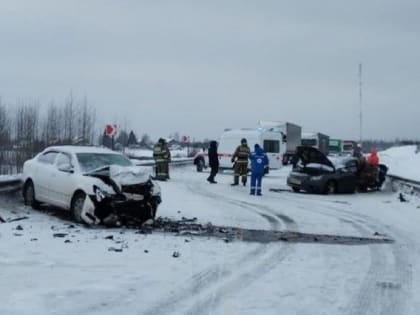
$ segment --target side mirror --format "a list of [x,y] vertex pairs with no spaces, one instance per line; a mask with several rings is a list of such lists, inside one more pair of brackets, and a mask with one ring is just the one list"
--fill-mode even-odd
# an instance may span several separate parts
[[74,169],[72,165],[70,164],[63,164],[59,166],[58,169],[60,171],[68,173],[73,173],[74,171]]

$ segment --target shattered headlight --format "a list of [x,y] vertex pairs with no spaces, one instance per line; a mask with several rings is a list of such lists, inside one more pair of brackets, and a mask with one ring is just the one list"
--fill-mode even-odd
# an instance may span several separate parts
[[99,203],[100,202],[105,199],[108,195],[108,193],[107,192],[103,190],[99,187],[95,185],[93,187],[94,194],[95,192],[96,199]]

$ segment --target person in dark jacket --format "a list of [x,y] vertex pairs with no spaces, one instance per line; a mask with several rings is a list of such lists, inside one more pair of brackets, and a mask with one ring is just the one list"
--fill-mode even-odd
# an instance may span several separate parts
[[265,168],[268,167],[269,161],[267,156],[263,149],[256,143],[254,147],[254,152],[252,152],[250,156],[251,166],[251,184],[250,195],[257,195],[262,196],[261,188],[262,190],[262,178],[264,175]]
[[211,141],[210,144],[208,151],[209,165],[211,169],[210,174],[210,175],[207,179],[208,182],[215,184],[218,183],[214,180],[219,168],[219,161],[217,149],[217,142],[215,141]]

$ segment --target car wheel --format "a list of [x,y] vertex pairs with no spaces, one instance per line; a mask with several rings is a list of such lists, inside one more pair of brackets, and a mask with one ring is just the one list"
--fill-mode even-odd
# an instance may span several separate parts
[[335,194],[337,191],[337,186],[335,182],[333,181],[328,181],[325,187],[324,192],[326,194]]
[[35,196],[35,192],[34,185],[32,181],[29,181],[25,184],[23,192],[24,202],[25,205],[30,206],[34,209],[39,209],[40,205],[40,203],[36,200]]
[[83,209],[84,203],[86,198],[86,194],[82,192],[78,192],[73,198],[71,204],[71,211],[72,215],[76,222],[81,223],[83,222],[83,220],[81,216]]

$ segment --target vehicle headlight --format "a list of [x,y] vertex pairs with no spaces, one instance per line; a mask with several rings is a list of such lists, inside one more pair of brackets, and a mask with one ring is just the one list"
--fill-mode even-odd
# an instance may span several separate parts
[[100,202],[107,197],[108,193],[107,192],[103,190],[99,187],[95,185],[94,184],[93,188],[96,198],[97,201]]
[[311,177],[311,180],[314,181],[318,181],[322,180],[323,177],[321,176],[315,176]]

